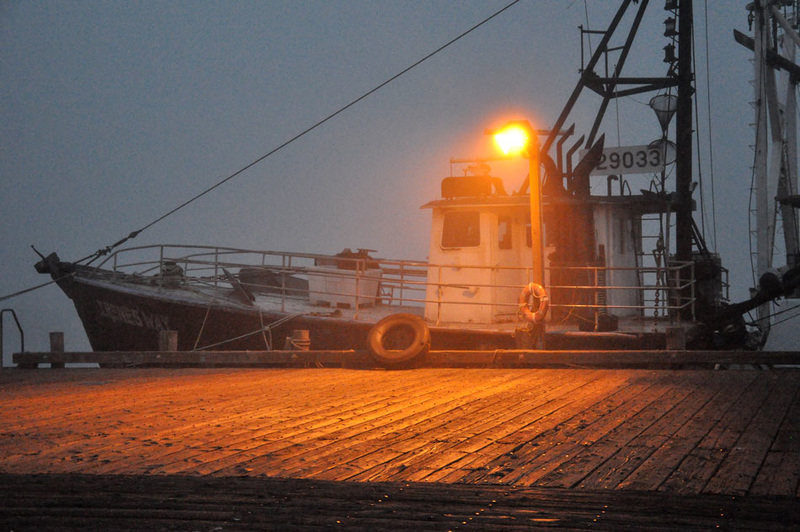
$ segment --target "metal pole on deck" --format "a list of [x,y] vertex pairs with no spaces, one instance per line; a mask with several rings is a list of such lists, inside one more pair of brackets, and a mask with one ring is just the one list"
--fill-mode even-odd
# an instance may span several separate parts
[[529,168],[529,178],[531,221],[532,255],[533,259],[532,267],[533,282],[544,286],[544,252],[541,199],[540,158],[540,149],[537,134],[531,129],[531,143],[528,150]]
[[[529,191],[531,230],[532,272],[533,282],[543,287],[545,283],[544,266],[544,248],[540,164],[541,150],[538,137],[539,131],[535,130],[527,120],[518,120],[509,123],[498,131],[486,131],[494,136],[495,140],[505,155],[514,152],[527,156],[529,163]],[[545,325],[544,321],[532,324],[536,347],[543,348]]]
[[3,355],[4,357],[3,346],[4,341],[3,326],[3,318],[4,314],[9,313],[11,314],[16,324],[20,338],[20,352],[25,352],[25,341],[24,332],[17,316],[14,310],[10,308],[0,310],[0,369],[4,366]]
[[[531,139],[528,147],[531,226],[532,265],[533,282],[545,287],[544,258],[544,245],[540,164],[540,146],[537,133],[528,123]],[[540,349],[544,348],[544,338],[546,323],[543,319],[541,322],[532,324],[534,336],[534,347]]]

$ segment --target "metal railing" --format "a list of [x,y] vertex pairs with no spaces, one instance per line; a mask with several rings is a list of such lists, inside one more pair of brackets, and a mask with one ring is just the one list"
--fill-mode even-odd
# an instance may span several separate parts
[[3,318],[6,313],[10,313],[12,316],[18,329],[20,341],[20,352],[25,352],[25,344],[24,331],[14,310],[10,308],[0,310],[0,369],[4,367],[4,341]]
[[[446,305],[491,305],[496,315],[514,315],[518,309],[518,301],[471,301],[452,296],[460,290],[501,290],[517,294],[531,279],[531,268],[439,265],[420,261],[397,260],[198,246],[161,245],[128,248],[114,252],[95,271],[95,275],[111,280],[122,275],[127,282],[141,282],[165,288],[182,286],[208,290],[232,287],[232,280],[224,273],[228,270],[243,287],[255,294],[279,298],[282,311],[293,300],[308,300],[319,305],[344,306],[354,309],[356,320],[360,308],[376,305],[406,307],[436,306],[438,318]],[[645,317],[675,319],[688,313],[693,317],[697,298],[694,266],[691,261],[658,267],[608,268],[593,266],[557,266],[546,270],[551,282],[545,287],[551,295],[551,308],[567,315],[574,312],[633,312]],[[468,282],[448,280],[450,270],[476,271]],[[603,283],[602,279],[615,279],[618,274],[638,281],[619,285]],[[494,283],[492,274],[502,273],[516,282]],[[650,278],[667,279],[666,283],[644,284],[642,279]],[[628,299],[624,304],[612,302]],[[629,294],[626,298],[614,294]]]

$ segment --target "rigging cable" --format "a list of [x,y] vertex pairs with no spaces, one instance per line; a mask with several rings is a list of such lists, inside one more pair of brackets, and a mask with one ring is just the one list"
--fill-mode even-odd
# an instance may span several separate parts
[[[697,154],[697,167],[700,201],[701,236],[704,241],[706,237],[706,215],[705,184],[703,177],[703,171],[701,155],[700,123],[699,106],[695,98],[693,103],[694,119],[697,130],[694,136]],[[712,152],[710,106],[710,87],[708,35],[707,4],[706,6],[704,26],[705,30],[706,85],[707,108],[706,110],[709,126],[707,134],[710,158],[713,162]],[[693,69],[695,73],[697,68],[696,47],[697,38],[693,33],[692,46],[692,59]],[[714,233],[714,241],[713,248],[716,249],[716,233]],[[714,211],[713,198],[713,192],[711,210]],[[695,95],[697,92],[696,85],[693,89]],[[713,169],[712,171],[712,190],[713,188]]]
[[[773,312],[769,317],[771,319],[775,317],[786,313],[792,311],[796,310],[800,310],[800,305],[797,305],[790,307],[777,312]],[[793,319],[800,316],[800,312],[799,312],[786,317],[784,317],[778,321],[771,322],[771,325],[776,325]]]
[[[192,351],[200,351],[213,348],[238,340],[250,337],[259,334],[263,335],[265,331],[269,333],[271,338],[271,330],[291,320],[304,314],[302,313],[294,313],[283,317],[265,326],[262,325],[260,329],[218,342],[201,347],[194,346],[196,347]],[[263,322],[263,315],[262,317],[262,324]]]
[[714,160],[713,151],[713,134],[711,110],[712,106],[711,97],[711,89],[709,35],[708,8],[708,0],[704,0],[704,29],[705,51],[706,83],[706,107],[708,132],[707,133],[709,141],[708,145],[711,199],[711,222],[712,226],[711,230],[713,239],[713,247],[716,251],[717,245],[716,212]]
[[166,213],[111,245],[101,249],[76,262],[80,263],[89,260],[90,263],[131,239],[137,236],[144,231],[243,173],[264,160],[332,119],[378,91],[416,67],[439,53],[520,2],[522,0],[514,0],[483,20],[479,22],[457,36],[378,85],[312,125],[245,166]]
[[61,281],[65,279],[74,275],[75,274],[70,273],[57,279],[52,280],[23,290],[0,297],[0,301],[2,301],[16,297],[24,294],[30,292],[34,291],[47,286]]
[[[585,18],[587,26],[587,29],[591,29],[589,18],[588,6],[586,0],[584,0],[584,10]],[[587,37],[589,46],[589,53],[590,57],[593,56],[593,48],[592,44],[591,33],[588,33]]]
[[[706,230],[705,215],[704,184],[702,166],[702,160],[700,156],[701,150],[700,132],[699,127],[700,122],[699,117],[699,107],[696,98],[692,100],[694,115],[694,120],[696,127],[696,133],[694,137],[697,155],[697,173],[699,186],[700,204],[701,234],[702,239],[705,239],[705,228]],[[695,27],[693,24],[692,29],[691,51],[692,57],[692,70],[693,72],[692,79],[694,82],[697,67],[696,50],[696,44],[697,40],[694,31]],[[697,94],[697,87],[693,85],[691,88],[693,94]]]

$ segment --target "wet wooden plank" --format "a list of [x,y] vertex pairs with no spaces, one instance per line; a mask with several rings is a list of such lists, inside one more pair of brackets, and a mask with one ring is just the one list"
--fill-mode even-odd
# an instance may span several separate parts
[[[346,470],[348,461],[376,448],[376,442],[389,441],[393,445],[400,439],[417,435],[415,425],[442,415],[452,416],[454,409],[485,396],[500,393],[521,377],[484,380],[480,375],[476,381],[468,374],[461,375],[457,382],[449,383],[443,387],[439,386],[428,375],[428,391],[422,393],[406,387],[393,396],[393,405],[354,418],[354,423],[339,423],[320,440],[309,442],[305,440],[290,447],[285,446],[272,448],[268,458],[256,457],[248,462],[237,464],[258,472],[278,461],[282,464],[276,474],[301,476],[319,474],[334,465],[341,475]],[[480,384],[488,384],[483,388]]]
[[767,397],[746,429],[741,432],[733,447],[723,460],[718,471],[706,486],[706,491],[713,493],[721,493],[744,494],[749,492],[769,451],[776,439],[778,431],[797,393],[797,380],[786,377],[790,374],[782,373],[763,377],[773,380]]
[[[586,411],[582,427],[571,439],[575,442],[569,450],[561,449],[565,459],[536,481],[536,485],[548,485],[568,488],[578,486],[586,487],[586,478],[590,472],[598,469],[617,452],[619,448],[641,433],[645,427],[652,423],[652,417],[642,416],[653,404],[663,402],[669,390],[669,379],[665,375],[663,380],[651,379],[641,385],[628,386],[627,395],[622,395],[610,404],[614,407],[601,415],[593,416],[594,412]],[[534,483],[531,478],[527,483]]]
[[[374,417],[393,412],[403,413],[407,406],[407,394],[418,393],[418,397],[435,396],[440,388],[432,384],[430,379],[414,379],[405,375],[403,379],[370,379],[362,372],[341,372],[333,369],[328,379],[317,379],[318,386],[290,391],[295,384],[292,380],[282,383],[289,393],[287,398],[290,405],[274,412],[272,398],[258,397],[255,405],[249,406],[235,401],[236,408],[244,411],[245,430],[240,434],[236,432],[242,423],[237,423],[226,431],[219,431],[223,438],[209,441],[204,432],[188,435],[183,454],[172,452],[161,458],[154,472],[191,472],[197,474],[250,472],[255,469],[245,461],[246,456],[268,456],[273,464],[280,451],[325,445],[335,431],[350,427],[357,431]],[[443,374],[440,387],[451,388],[457,375],[451,370]],[[148,460],[146,455],[137,461],[118,464],[113,471],[122,471]],[[349,389],[359,390],[353,397],[343,392]],[[329,401],[316,401],[319,396],[331,397]],[[233,465],[235,469],[225,470],[225,462]]]
[[790,492],[794,488],[796,494],[800,497],[800,388],[797,388],[790,408],[783,420],[765,460],[759,471],[751,491],[756,494],[762,494],[771,495]]
[[[702,393],[693,394],[690,401],[685,401],[678,411],[680,415],[672,416],[673,423],[662,427],[657,436],[663,438],[663,442],[640,468],[622,484],[639,489],[699,492],[703,486],[689,486],[685,471],[680,469],[706,436],[717,421],[730,407],[730,403],[736,400],[746,383],[739,379],[740,375],[726,374],[703,388]],[[695,453],[696,458],[703,455]],[[697,472],[692,470],[690,476]]]
[[[239,468],[244,467],[245,458],[249,456],[255,457],[266,454],[272,457],[277,450],[289,447],[301,448],[311,442],[322,442],[330,438],[331,433],[344,427],[362,424],[375,416],[404,409],[403,394],[410,393],[433,395],[438,389],[428,381],[405,379],[401,382],[381,379],[376,383],[364,378],[365,374],[357,372],[342,373],[332,370],[330,383],[319,381],[320,385],[305,390],[301,389],[291,393],[290,401],[295,407],[275,412],[271,407],[271,402],[264,399],[247,410],[248,423],[244,427],[234,428],[212,442],[203,441],[203,433],[196,435],[199,439],[192,448],[179,453],[172,453],[159,472],[188,472],[203,474],[224,470],[226,465],[234,464]],[[440,376],[442,387],[458,377],[451,372]],[[357,389],[358,393],[351,397],[340,392],[349,388]],[[331,397],[328,401],[315,401],[319,395]]]
[[[497,442],[517,427],[530,423],[529,413],[536,402],[546,402],[554,395],[569,393],[579,386],[579,382],[558,378],[558,373],[548,372],[535,372],[536,379],[527,379],[518,386],[504,394],[495,394],[461,405],[457,418],[450,413],[423,420],[413,426],[413,434],[404,434],[392,441],[386,441],[386,447],[395,450],[401,450],[402,454],[390,462],[380,461],[374,464],[364,463],[359,459],[349,465],[357,474],[346,478],[356,480],[393,479],[396,475],[409,480],[423,480],[429,472],[437,471],[466,456],[480,456],[499,452]],[[375,450],[363,458],[368,461],[374,461]]]
[[463,369],[441,368],[403,371],[336,369],[196,369],[7,371],[0,373],[0,410],[5,418],[0,430],[0,473],[82,473],[277,476],[316,479],[529,485],[583,489],[616,489],[694,494],[706,492],[797,496],[800,459],[795,436],[800,429],[800,371],[672,371],[581,369]]
[[732,374],[726,374],[717,376],[706,374],[698,374],[701,380],[674,382],[677,402],[668,407],[659,418],[625,447],[631,447],[637,456],[645,459],[618,485],[624,489],[656,490],[670,474],[684,452],[688,452],[693,447],[676,433],[724,388]]
[[[406,446],[402,457],[388,467],[377,470],[367,470],[362,474],[368,478],[374,475],[383,475],[375,478],[390,478],[394,475],[401,475],[405,478],[424,478],[426,471],[435,470],[465,456],[490,456],[506,445],[502,441],[506,435],[531,422],[531,414],[539,405],[551,402],[554,397],[573,392],[579,383],[553,379],[554,374],[548,372],[543,375],[545,383],[534,383],[498,404],[473,404],[463,410],[456,419],[449,421],[444,418],[420,433],[420,437]],[[435,446],[425,445],[425,441],[435,442]]]
[[800,455],[795,452],[772,451],[767,455],[749,492],[755,495],[777,495],[791,493],[794,489],[795,495],[800,496],[800,459]]
[[13,530],[74,529],[175,530],[309,530],[334,528],[364,530],[512,530],[550,528],[561,530],[635,530],[640,531],[699,530],[796,530],[800,525],[800,510],[793,497],[682,496],[662,493],[621,492],[612,490],[586,491],[482,485],[414,483],[346,483],[296,479],[219,478],[176,476],[57,475],[0,475],[0,528]]
[[[559,469],[563,464],[568,463],[582,450],[582,436],[587,427],[587,420],[596,421],[602,417],[602,409],[608,408],[607,393],[586,389],[585,400],[570,403],[558,411],[556,416],[551,416],[514,436],[519,444],[512,454],[494,461],[481,471],[475,471],[465,478],[470,481],[494,481],[532,485],[538,483],[541,478]],[[653,373],[622,372],[631,380],[620,383],[619,391],[626,400],[637,395],[638,387],[653,379],[660,379],[662,375]],[[620,398],[613,394],[611,401],[617,404]],[[611,416],[610,421],[618,423],[617,417]],[[695,375],[686,375],[688,379],[699,378]]]
[[[731,384],[732,388],[726,389],[722,399],[732,405],[717,419],[706,419],[704,425],[710,428],[694,449],[690,450],[665,481],[665,489],[688,493],[702,492],[710,480],[719,469],[721,463],[735,444],[740,434],[746,431],[754,416],[765,400],[774,381],[770,378],[756,379],[757,373],[751,382],[741,381]],[[708,410],[717,417],[722,408]]]

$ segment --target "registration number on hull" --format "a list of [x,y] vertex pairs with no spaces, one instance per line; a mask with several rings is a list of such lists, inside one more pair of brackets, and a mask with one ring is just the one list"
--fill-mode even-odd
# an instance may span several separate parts
[[[602,152],[599,163],[589,175],[631,174],[654,173],[662,171],[665,165],[665,155],[662,146],[650,147],[646,145],[639,146],[629,146],[606,148]],[[580,150],[581,158],[586,154],[587,150]]]

